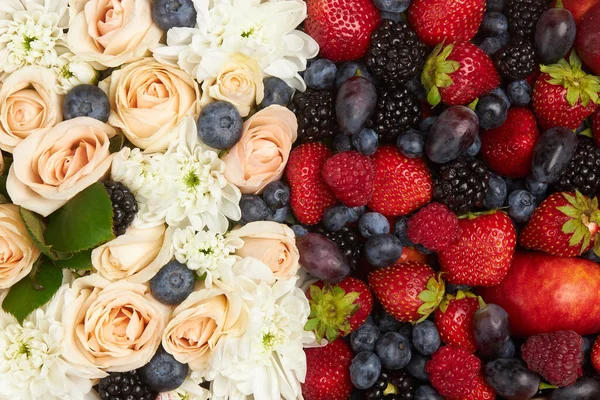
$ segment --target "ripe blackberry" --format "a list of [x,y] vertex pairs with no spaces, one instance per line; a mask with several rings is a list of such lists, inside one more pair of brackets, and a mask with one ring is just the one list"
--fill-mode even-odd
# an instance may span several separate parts
[[385,85],[379,87],[377,91],[377,104],[372,116],[368,125],[378,134],[380,142],[387,143],[391,142],[395,143],[398,136],[413,127],[418,126],[421,115],[421,106],[419,100],[408,88],[403,85]]
[[108,377],[101,379],[97,389],[101,400],[154,400],[157,396],[158,393],[154,392],[142,382],[136,369],[135,371],[123,372],[111,372]]
[[414,395],[416,388],[414,380],[407,373],[402,370],[394,371],[389,371],[383,370],[375,384],[370,389],[366,390],[365,397],[368,400],[410,400],[414,399]]
[[406,81],[420,75],[424,65],[428,51],[427,47],[419,40],[415,32],[404,21],[396,22],[389,19],[383,19],[380,25],[373,33],[371,37],[371,43],[365,57],[365,62],[371,73],[378,79],[386,83],[396,83]]
[[319,141],[334,136],[339,131],[338,129],[335,111],[335,98],[333,90],[317,90],[308,88],[305,92],[296,92],[289,107],[296,115],[298,122],[298,135],[300,140],[304,142]]
[[113,229],[115,236],[119,236],[125,233],[125,232],[134,219],[138,211],[138,206],[134,195],[126,186],[119,182],[113,181],[103,181],[104,185],[108,193],[112,203],[113,215]]
[[510,80],[520,80],[525,78],[534,73],[536,64],[535,59],[535,52],[534,47],[530,41],[522,37],[515,37],[507,45],[498,52],[495,57],[495,63],[499,73],[503,77]]
[[477,208],[481,208],[488,189],[489,173],[484,164],[481,160],[470,158],[461,158],[442,165],[439,170],[439,176],[435,179],[434,197],[437,201],[447,205],[451,209],[458,213],[465,213]]
[[579,143],[569,165],[564,169],[552,188],[556,192],[568,191],[569,192],[577,190],[589,197],[597,195],[600,190],[600,149],[595,146],[591,139],[584,136],[579,136]]
[[530,38],[535,31],[535,27],[538,20],[547,7],[548,0],[508,0],[505,10],[508,19],[509,31],[512,36],[522,36]]
[[362,254],[362,247],[361,236],[357,227],[345,226],[341,230],[334,232],[328,231],[320,227],[316,229],[317,232],[326,236],[340,247],[348,262],[350,267],[354,270],[357,266]]

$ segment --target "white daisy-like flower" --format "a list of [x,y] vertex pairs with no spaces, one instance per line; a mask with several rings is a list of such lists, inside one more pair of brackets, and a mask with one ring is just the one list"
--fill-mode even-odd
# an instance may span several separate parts
[[319,50],[317,42],[307,34],[295,29],[307,16],[306,2],[296,0],[276,1],[245,0],[193,0],[197,15],[196,28],[172,28],[167,33],[167,45],[153,49],[154,57],[161,62],[177,65],[195,78],[199,82],[216,76],[222,65],[232,54],[241,53],[255,60],[265,75],[278,77],[299,90],[305,90],[306,86],[299,72],[306,68],[307,60],[316,56]]
[[81,84],[95,84],[98,77],[98,72],[88,63],[77,58],[73,53],[68,52],[58,56],[56,63],[53,67],[57,80],[58,85],[56,91],[60,94],[65,94],[71,90],[74,87]]
[[65,46],[64,37],[64,29],[68,28],[69,15],[68,10],[68,0],[2,0],[0,6],[0,61],[0,71],[9,73],[28,65],[35,65],[49,67],[56,65],[59,54],[59,47]]
[[162,392],[157,396],[156,400],[208,400],[210,397],[210,392],[206,389],[205,389],[198,385],[203,381],[195,381],[193,376],[189,376],[178,389],[172,391],[166,392]]

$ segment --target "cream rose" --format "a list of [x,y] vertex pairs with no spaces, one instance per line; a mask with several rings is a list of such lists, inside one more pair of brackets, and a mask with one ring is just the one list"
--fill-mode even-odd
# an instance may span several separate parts
[[117,281],[123,279],[136,283],[143,283],[152,279],[161,268],[170,261],[173,255],[173,250],[171,242],[172,231],[164,224],[159,226],[143,229],[131,227],[122,235],[113,240],[98,247],[92,251],[92,265],[98,274],[109,281]]
[[292,144],[296,140],[298,125],[295,115],[287,108],[277,105],[272,105],[260,111],[247,120],[244,124],[242,134],[238,143],[231,148],[223,158],[226,166],[225,171],[225,176],[229,181],[237,186],[243,194],[260,194],[267,184],[281,178],[288,160]]
[[68,200],[103,177],[110,169],[112,158],[109,149],[109,139],[116,134],[114,128],[95,119],[86,117],[80,117],[62,122],[47,132],[39,131],[28,136],[13,150],[14,160],[7,179],[7,190],[13,202],[37,213],[46,216],[66,204]]
[[111,283],[97,274],[93,274],[74,281],[70,290],[65,293],[65,302],[62,319],[65,335],[63,346],[64,357],[74,364],[84,367],[95,367],[101,370],[121,372],[136,369],[148,363],[160,345],[161,336],[170,316],[171,309],[154,299],[146,285],[133,283],[123,280]]
[[3,83],[0,90],[0,149],[10,152],[29,135],[38,132],[45,132],[54,126],[62,120],[62,97],[56,93],[54,89],[57,85],[56,78],[51,70],[44,68],[32,66],[28,66],[9,75]]
[[259,221],[250,223],[231,231],[228,236],[238,237],[244,242],[243,246],[234,253],[243,258],[248,257],[252,257],[261,261],[269,267],[275,277],[284,279],[288,279],[296,275],[299,267],[299,253],[295,243],[295,234],[290,228],[283,224],[269,221]]
[[141,58],[160,42],[163,32],[153,23],[151,9],[152,0],[70,0],[74,15],[72,19],[67,36],[67,42],[70,50],[84,61],[91,62],[98,68],[117,67],[123,64]]
[[27,229],[19,213],[19,207],[13,204],[0,204],[0,289],[7,289],[30,273],[33,265],[40,255],[40,251],[35,245],[28,234]]
[[216,77],[203,81],[202,86],[202,107],[216,100],[228,101],[236,107],[242,117],[248,116],[253,107],[261,102],[264,96],[264,89],[262,73],[260,68],[255,61],[241,54],[237,54],[226,61],[221,68]]
[[162,152],[166,150],[171,140],[177,137],[176,127],[189,115],[196,119],[200,112],[200,90],[198,84],[185,72],[175,67],[163,65],[149,57],[125,66],[121,69],[114,71],[110,77],[100,83],[100,87],[108,94],[111,105],[110,124],[123,130],[128,139],[135,145],[150,152]]
[[194,292],[173,311],[172,317],[163,335],[162,341],[163,347],[181,363],[187,363],[192,370],[201,371],[207,366],[211,355],[220,338],[226,335],[237,337],[245,332],[248,320],[248,310],[241,297],[235,293],[215,288],[203,289]]

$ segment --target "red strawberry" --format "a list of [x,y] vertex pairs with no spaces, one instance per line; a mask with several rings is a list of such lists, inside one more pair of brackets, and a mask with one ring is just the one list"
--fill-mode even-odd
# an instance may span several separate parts
[[375,177],[375,165],[370,158],[356,151],[346,151],[335,155],[327,160],[323,166],[322,175],[325,182],[341,202],[348,207],[356,207],[366,205],[371,198],[373,191],[373,184]]
[[449,105],[462,105],[467,104],[498,86],[500,82],[500,77],[490,57],[478,47],[471,43],[462,41],[457,43],[444,46],[443,44],[438,45],[428,57],[422,75],[422,82],[426,91],[428,102],[435,107],[441,101]]
[[496,394],[493,388],[489,385],[485,379],[483,372],[480,372],[475,381],[475,386],[467,396],[460,398],[460,400],[491,400],[496,399]]
[[531,170],[534,147],[539,137],[539,132],[535,117],[529,109],[523,108],[510,108],[508,114],[507,118],[503,125],[497,128],[485,131],[481,137],[482,144],[481,151],[482,156],[492,170],[502,176],[513,178],[521,178],[526,176]]
[[591,356],[591,362],[593,367],[596,371],[596,372],[600,373],[600,337],[597,337],[592,347]]
[[306,348],[305,351],[307,366],[306,378],[302,386],[302,394],[305,400],[345,400],[349,397],[353,387],[350,376],[350,366],[353,355],[350,348],[343,339],[339,339],[323,347],[311,348]]
[[409,158],[400,153],[396,146],[381,146],[373,156],[376,167],[376,172],[373,195],[367,207],[386,216],[399,216],[407,214],[423,206],[431,201],[433,192],[433,181],[425,161],[421,158]]
[[306,0],[308,15],[304,23],[306,33],[315,39],[320,47],[320,55],[335,62],[354,60],[363,57],[370,43],[371,34],[377,27],[380,21],[380,15],[371,0]]
[[386,311],[400,321],[412,322],[424,320],[438,306],[444,295],[444,283],[430,266],[416,262],[406,262],[375,270],[369,274],[368,282],[375,295]]
[[416,244],[422,244],[428,249],[437,252],[447,248],[458,239],[460,231],[456,215],[444,204],[433,202],[422,208],[409,219],[407,233],[410,240]]
[[600,215],[598,208],[598,199],[595,197],[591,199],[578,192],[561,192],[553,194],[546,198],[534,212],[519,237],[519,244],[525,248],[543,251],[554,256],[573,257],[578,256],[590,248],[599,229]]
[[364,323],[372,310],[373,298],[367,285],[362,281],[353,277],[348,277],[336,285],[331,285],[320,280],[309,287],[309,297],[311,311],[309,319],[305,326],[305,330],[314,331],[319,342],[326,336],[329,342],[336,340],[340,335],[344,336],[355,330]]
[[338,202],[334,195],[329,189],[321,177],[321,171],[324,163],[331,155],[329,149],[322,143],[315,142],[301,145],[297,147],[291,152],[286,169],[286,177],[290,185],[290,204],[294,214],[300,223],[309,225],[316,224],[320,221],[326,209]]
[[474,316],[479,307],[479,300],[473,293],[458,291],[456,295],[446,295],[445,299],[441,302],[440,306],[435,312],[435,323],[442,339],[444,343],[465,349],[471,352],[475,352],[477,348],[474,335],[475,323]]
[[540,127],[544,130],[559,126],[577,129],[585,119],[593,113],[599,101],[600,87],[600,78],[585,73],[581,68],[581,61],[574,50],[572,52],[568,63],[564,58],[556,64],[541,67],[542,74],[535,83],[533,94],[533,106]]
[[596,145],[596,146],[600,146],[600,107],[592,114],[591,119],[592,129],[594,141]]
[[435,352],[427,363],[425,368],[429,376],[431,384],[444,398],[453,399],[466,399],[473,400],[468,395],[475,391],[477,387],[477,377],[480,373],[481,367],[481,363],[480,359],[470,352],[464,349],[448,345],[442,347]]
[[516,244],[516,232],[513,224],[509,217],[503,211],[496,211],[479,214],[471,214],[459,221],[461,232],[459,239],[446,250],[439,253],[438,257],[442,272],[446,272],[445,279],[455,284],[463,284],[475,286],[494,286],[501,282],[510,267]]
[[429,46],[433,47],[443,42],[469,41],[474,37],[478,30],[483,18],[486,6],[486,0],[465,0],[461,1],[451,0],[414,0],[411,5],[408,11],[408,15],[409,21],[422,41]]

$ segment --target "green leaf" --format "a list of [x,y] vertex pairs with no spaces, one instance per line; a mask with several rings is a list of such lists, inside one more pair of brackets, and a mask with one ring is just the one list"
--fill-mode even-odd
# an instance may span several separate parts
[[62,270],[54,267],[49,259],[44,257],[34,278],[28,276],[12,286],[2,305],[3,310],[12,314],[21,322],[33,311],[47,303],[57,291],[62,282]]
[[542,381],[541,380],[538,388],[541,390],[550,389],[554,389],[558,388],[558,387],[549,383]]
[[432,291],[426,290],[424,291],[422,291],[418,296],[418,298],[424,302],[435,302],[436,298],[436,294]]
[[563,225],[562,230],[563,233],[572,233],[576,231],[581,225],[581,221],[579,220],[574,219],[570,219]]
[[109,149],[110,153],[114,153],[118,152],[124,147],[125,141],[125,137],[123,133],[119,133],[109,140]]
[[49,246],[45,243],[44,234],[45,226],[41,216],[27,209],[20,207],[19,210],[20,215],[24,222],[30,237],[43,254],[44,254],[54,261],[62,259],[69,258],[72,254],[66,253],[56,252]]
[[91,255],[92,250],[86,250],[74,254],[70,257],[65,259],[54,261],[55,266],[63,269],[92,270]]
[[557,207],[557,211],[558,210],[567,216],[571,218],[580,218],[582,213],[581,212],[581,211],[576,208],[572,206],[561,206]]
[[319,321],[317,318],[312,318],[307,321],[304,327],[304,330],[307,331],[313,331],[317,328]]
[[44,234],[47,244],[53,246],[56,250],[64,252],[77,252],[95,247],[114,238],[112,226],[113,222],[113,213],[110,199],[102,183],[98,182],[92,185],[77,195],[61,208],[49,216],[48,226]]

